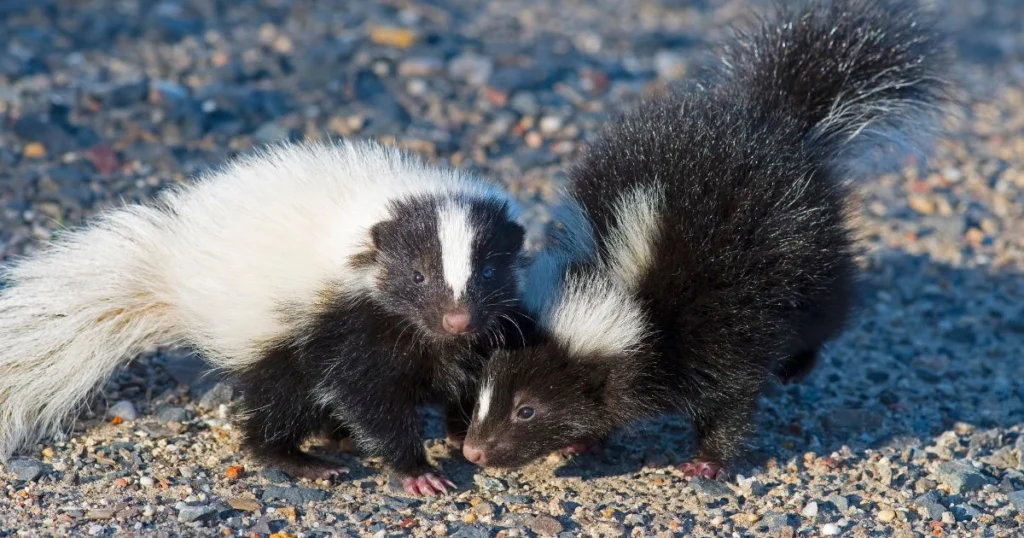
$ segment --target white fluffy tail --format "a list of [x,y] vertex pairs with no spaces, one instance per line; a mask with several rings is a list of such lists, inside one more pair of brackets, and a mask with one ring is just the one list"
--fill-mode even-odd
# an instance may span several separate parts
[[110,212],[88,228],[71,232],[40,253],[2,270],[6,287],[0,290],[0,460],[6,460],[16,451],[44,437],[62,432],[69,416],[118,367],[152,345],[170,344],[180,340],[174,311],[161,286],[166,257],[163,251],[165,222],[172,217],[166,209],[138,206]]

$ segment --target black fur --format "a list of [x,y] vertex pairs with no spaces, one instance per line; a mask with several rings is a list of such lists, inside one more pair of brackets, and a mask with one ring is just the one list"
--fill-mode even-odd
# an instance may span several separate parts
[[[420,437],[417,405],[441,402],[449,412],[449,435],[464,436],[477,380],[486,354],[495,346],[512,345],[519,336],[515,324],[523,322],[515,302],[516,277],[524,230],[512,221],[504,204],[496,201],[471,201],[471,222],[478,233],[473,249],[473,276],[463,301],[455,305],[444,283],[437,232],[437,208],[449,199],[429,197],[403,201],[392,206],[393,219],[379,224],[371,230],[372,248],[352,261],[359,268],[377,268],[376,293],[355,295],[326,290],[317,319],[311,320],[303,331],[281,341],[268,343],[263,360],[238,374],[244,408],[241,423],[245,445],[263,462],[302,476],[321,476],[335,465],[302,452],[299,445],[311,436],[325,431],[336,437],[350,434],[366,455],[379,457],[401,476],[415,476],[432,471]],[[445,333],[440,323],[444,311],[463,307],[472,314],[473,328],[469,334],[454,336]],[[414,270],[424,276],[422,283],[412,281]]]
[[[485,370],[486,383],[494,384],[494,397],[485,419],[472,423],[466,445],[483,450],[489,465],[516,466],[568,445],[599,439],[634,420],[662,412],[685,412],[694,422],[700,444],[698,458],[722,465],[739,456],[751,431],[756,400],[771,376],[798,377],[812,368],[819,348],[841,330],[852,307],[855,272],[853,241],[846,221],[848,192],[839,162],[878,127],[908,127],[902,120],[934,111],[945,87],[936,75],[941,66],[941,45],[912,6],[868,0],[842,0],[780,11],[753,32],[739,35],[723,69],[701,87],[644,104],[614,124],[571,171],[570,192],[591,220],[599,250],[607,256],[619,198],[639,186],[659,186],[665,194],[653,261],[629,295],[651,323],[642,349],[604,355],[574,356],[553,338],[540,346],[497,353]],[[600,263],[582,262],[583,281],[613,278]],[[528,421],[516,414],[525,405],[534,411]]]

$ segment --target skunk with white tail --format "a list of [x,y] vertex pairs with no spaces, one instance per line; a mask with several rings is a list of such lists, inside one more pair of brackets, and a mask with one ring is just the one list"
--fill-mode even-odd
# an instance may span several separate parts
[[725,54],[722,69],[699,87],[643,104],[610,127],[571,171],[567,208],[579,207],[555,248],[526,274],[524,287],[546,290],[522,295],[547,335],[542,344],[518,350],[498,350],[487,364],[471,426],[463,448],[466,458],[484,466],[516,467],[560,448],[576,451],[637,420],[667,412],[685,412],[694,422],[699,447],[696,460],[681,467],[686,474],[715,478],[741,453],[752,428],[757,399],[771,378],[794,379],[811,370],[820,348],[842,330],[854,302],[855,248],[848,220],[849,175],[899,138],[920,133],[920,121],[933,120],[948,92],[942,79],[944,48],[919,10],[907,3],[872,0],[836,0],[780,9],[751,32],[740,33]]
[[119,367],[149,346],[183,344],[195,347],[208,362],[234,377],[243,396],[240,425],[246,448],[262,462],[304,477],[334,477],[344,468],[301,451],[300,443],[316,433],[351,436],[366,454],[379,457],[397,473],[410,493],[432,495],[451,487],[428,463],[418,429],[417,404],[436,400],[448,405],[450,436],[464,435],[486,349],[503,338],[509,319],[514,323],[523,234],[515,202],[499,189],[467,173],[433,168],[402,152],[372,143],[284,145],[242,158],[184,188],[166,193],[157,203],[109,210],[88,226],[62,235],[49,247],[2,270],[7,286],[0,291],[0,458],[5,459],[43,437],[59,433],[80,404]]

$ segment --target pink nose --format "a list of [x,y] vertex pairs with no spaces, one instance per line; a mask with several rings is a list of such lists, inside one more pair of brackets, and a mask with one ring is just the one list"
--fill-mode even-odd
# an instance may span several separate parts
[[467,332],[470,326],[470,318],[469,314],[463,311],[457,311],[444,314],[442,322],[444,330],[451,334],[461,334]]
[[481,466],[486,464],[486,457],[484,451],[481,449],[469,444],[463,444],[463,452],[464,456],[468,461]]

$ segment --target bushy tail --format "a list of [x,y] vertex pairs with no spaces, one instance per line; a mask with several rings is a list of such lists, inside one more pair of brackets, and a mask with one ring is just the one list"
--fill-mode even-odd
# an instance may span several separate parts
[[802,0],[794,8],[778,7],[774,15],[761,20],[754,30],[740,33],[736,46],[725,51],[724,74],[730,86],[745,93],[759,110],[784,113],[799,121],[808,142],[834,159],[853,159],[880,141],[899,144],[900,149],[918,149],[935,127],[936,114],[950,94],[942,70],[948,68],[945,44],[929,19],[912,0]]
[[3,270],[4,289],[0,289],[0,460],[6,460],[16,451],[46,436],[61,432],[69,415],[118,367],[151,345],[169,344],[179,340],[173,307],[164,299],[161,228],[169,215],[157,208],[135,207],[111,212],[90,227],[68,234],[38,254],[24,259]]

